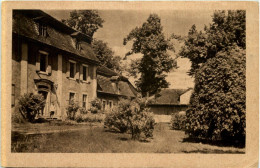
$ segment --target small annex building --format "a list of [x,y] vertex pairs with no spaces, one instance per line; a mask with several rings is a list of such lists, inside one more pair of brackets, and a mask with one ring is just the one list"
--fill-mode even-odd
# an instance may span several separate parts
[[105,111],[109,111],[113,109],[113,107],[117,106],[120,99],[121,98],[129,98],[131,99],[137,96],[137,92],[134,86],[129,82],[128,78],[125,77],[103,66],[99,66],[97,69],[97,97],[101,100],[102,104],[102,110]]
[[170,115],[173,113],[177,113],[182,111],[186,111],[189,105],[191,95],[193,91],[192,87],[187,89],[163,89],[159,94],[154,97],[149,100],[151,100],[148,106],[154,114],[159,115]]

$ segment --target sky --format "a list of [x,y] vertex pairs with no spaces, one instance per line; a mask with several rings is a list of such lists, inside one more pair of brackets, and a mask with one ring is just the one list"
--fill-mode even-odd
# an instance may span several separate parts
[[[111,47],[115,54],[123,57],[131,48],[131,43],[128,43],[125,47],[123,44],[123,39],[129,34],[131,30],[142,25],[146,21],[150,14],[154,13],[158,14],[161,19],[161,23],[163,27],[163,31],[166,37],[169,37],[172,33],[183,36],[187,35],[189,30],[194,23],[199,31],[204,29],[204,25],[208,25],[211,21],[211,17],[214,11],[204,10],[206,11],[188,10],[123,10],[99,10],[99,14],[105,21],[103,24],[103,28],[98,29],[98,31],[94,34],[94,38],[107,42],[109,47]],[[181,89],[185,89],[194,86],[194,79],[187,75],[187,73],[190,68],[190,63],[188,59],[178,57],[177,61],[178,69],[171,71],[166,79],[170,84],[169,88]],[[70,11],[66,10],[46,10],[44,11],[59,20],[69,18]],[[126,63],[142,56],[140,54],[136,54],[128,57]],[[175,42],[176,54],[180,48],[182,44]],[[129,78],[130,82],[134,84],[135,79]],[[175,58],[176,56],[173,52],[171,57]]]

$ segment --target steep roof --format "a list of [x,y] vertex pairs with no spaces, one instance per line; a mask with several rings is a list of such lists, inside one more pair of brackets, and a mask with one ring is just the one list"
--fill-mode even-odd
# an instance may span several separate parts
[[[97,90],[99,93],[110,94],[120,96],[124,96],[135,97],[137,93],[137,92],[133,86],[128,80],[127,78],[103,66],[99,66],[97,69],[97,83],[98,85]],[[113,82],[117,83],[118,88],[115,87],[115,85],[113,85]]]
[[151,104],[156,105],[180,105],[180,96],[185,93],[189,90],[190,90],[190,88],[188,89],[164,89],[157,95],[156,96],[156,97],[152,99]]
[[[54,47],[70,53],[74,54],[92,61],[99,62],[91,48],[90,41],[91,43],[91,38],[86,35],[75,30],[62,23],[44,12],[39,10],[13,10],[13,33],[24,37],[32,39],[37,41]],[[47,27],[47,37],[45,37],[38,35],[38,22],[46,23]],[[77,50],[75,47],[75,38],[71,37],[80,34],[82,38],[80,42],[81,50]]]
[[97,70],[97,74],[98,74],[111,77],[114,76],[119,76],[121,75],[112,70],[104,66],[98,66]]

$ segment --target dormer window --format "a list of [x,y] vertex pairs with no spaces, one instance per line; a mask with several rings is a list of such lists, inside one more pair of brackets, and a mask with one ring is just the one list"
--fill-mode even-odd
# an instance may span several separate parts
[[39,25],[38,29],[39,31],[39,35],[46,37],[47,35],[47,28],[46,24],[39,22],[38,25]]
[[81,47],[80,42],[76,41],[76,48],[77,50],[81,50]]

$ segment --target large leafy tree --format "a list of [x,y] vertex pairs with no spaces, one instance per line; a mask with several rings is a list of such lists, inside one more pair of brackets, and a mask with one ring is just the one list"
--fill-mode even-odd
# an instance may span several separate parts
[[246,121],[245,122],[246,110],[246,103],[245,105],[246,97],[246,59],[245,50],[238,47],[229,47],[228,49],[218,52],[214,58],[210,58],[207,62],[202,65],[195,76],[195,85],[194,92],[191,99],[191,106],[187,113],[187,132],[198,137],[219,140],[236,140],[244,142]]
[[245,34],[245,11],[241,10],[236,11],[215,11],[212,18],[212,22],[209,26],[205,26],[204,31],[197,31],[195,24],[190,29],[187,37],[184,42],[186,44],[182,48],[179,54],[181,56],[190,59],[192,65],[189,74],[193,76],[196,70],[204,63],[210,58],[213,58],[220,51],[230,46],[236,45],[244,49],[246,48],[245,39],[246,38]]
[[244,141],[245,136],[246,90],[246,56],[245,51],[246,47],[245,38],[245,11],[214,11],[212,22],[209,27],[205,27],[204,31],[197,31],[195,25],[193,25],[189,32],[184,45],[180,52],[180,56],[190,59],[192,64],[190,74],[195,77],[195,85],[194,92],[191,98],[191,106],[187,112],[187,132],[198,137],[212,139],[230,139]]
[[94,39],[92,43],[92,47],[95,54],[100,61],[101,65],[102,65],[108,68],[118,72],[121,73],[123,68],[121,65],[122,58],[120,56],[116,56],[113,50],[109,47],[107,43],[101,40]]
[[82,32],[91,37],[93,37],[94,34],[98,29],[103,27],[103,23],[104,21],[100,16],[97,10],[72,10],[74,11],[70,12],[70,18],[66,19],[67,20],[62,20],[62,22],[75,29]]
[[134,28],[127,36],[124,40],[124,45],[126,45],[129,41],[133,42],[131,50],[125,55],[127,56],[139,53],[143,55],[141,59],[135,62],[133,66],[138,71],[134,73],[140,73],[140,76],[136,82],[136,85],[143,95],[149,94],[151,95],[157,93],[162,88],[166,88],[170,85],[165,79],[167,73],[173,68],[177,66],[175,61],[171,57],[167,51],[169,50],[173,50],[173,47],[169,40],[164,37],[163,30],[159,16],[155,14],[151,14],[148,18],[146,22],[144,22],[142,26]]

